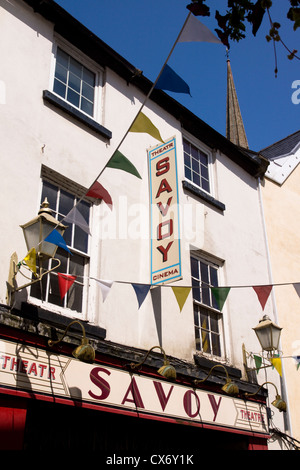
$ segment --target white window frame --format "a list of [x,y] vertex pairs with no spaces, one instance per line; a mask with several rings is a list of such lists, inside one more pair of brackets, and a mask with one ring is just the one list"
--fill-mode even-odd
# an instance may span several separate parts
[[[182,141],[183,163],[183,168],[184,180],[188,182],[198,189],[213,197],[214,194],[214,190],[213,173],[212,169],[213,161],[213,154],[210,148],[206,146],[192,135],[186,132],[182,134]],[[188,141],[191,144],[197,148],[198,150],[206,155],[208,160],[208,178],[210,188],[209,192],[202,187],[194,182],[190,179],[186,177],[185,173],[184,150],[184,140]]]
[[[49,85],[49,89],[53,94],[84,115],[102,125],[103,115],[103,103],[104,73],[104,69],[74,46],[72,45],[59,35],[55,35],[55,40],[53,47],[51,66]],[[62,49],[67,54],[71,56],[92,72],[95,74],[94,103],[93,116],[85,112],[68,101],[58,94],[54,92],[54,82],[56,63],[57,48]]]
[[[76,317],[82,320],[90,320],[89,307],[89,281],[91,266],[91,258],[90,254],[91,248],[91,236],[88,236],[88,247],[86,253],[69,246],[68,247],[73,254],[77,254],[86,259],[82,283],[83,284],[82,307],[81,312],[65,307],[54,304],[48,301],[42,300],[30,295],[30,287],[29,290],[29,302],[35,305],[45,308],[51,312],[61,314],[72,318]],[[70,181],[60,175],[56,178],[58,174],[46,167],[42,166],[39,199],[39,208],[42,194],[43,186],[44,181],[48,182],[62,190],[66,191],[78,198],[82,194],[82,190],[78,191],[80,185],[73,183],[70,187]],[[89,226],[92,227],[93,219],[93,204],[90,205],[89,220]],[[47,291],[49,286],[49,275],[45,275],[48,276],[47,283]],[[60,271],[60,267],[51,274],[54,274]]]
[[[194,324],[195,342],[196,354],[202,356],[206,357],[212,360],[221,361],[226,361],[225,346],[225,338],[224,311],[220,311],[220,310],[204,303],[194,298],[194,292],[192,292],[193,300],[193,316]],[[195,321],[195,306],[202,308],[209,314],[214,314],[219,317],[218,324],[219,330],[220,356],[215,355],[211,352],[207,353],[202,349],[197,349],[196,342],[197,339],[196,334],[196,329],[197,327],[201,335],[201,326],[200,321],[198,326]],[[218,285],[220,285],[222,274],[221,274],[223,262],[221,260],[217,260],[210,256],[197,251],[190,251],[190,258],[195,258],[198,262],[202,262],[210,266],[211,266],[217,270]],[[211,339],[211,329],[209,329],[209,334]],[[192,277],[192,269],[191,271],[191,279]],[[212,295],[211,291],[210,293],[211,297]]]

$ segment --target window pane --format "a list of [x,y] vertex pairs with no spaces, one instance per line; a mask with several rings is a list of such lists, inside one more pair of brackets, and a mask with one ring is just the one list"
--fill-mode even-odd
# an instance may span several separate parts
[[89,85],[92,87],[96,86],[95,85],[95,74],[89,70],[87,68],[83,67],[82,79]]
[[192,145],[191,146],[191,154],[194,159],[198,160],[199,158],[198,153],[198,149]]
[[202,282],[206,283],[208,286],[209,282],[208,267],[208,265],[203,262],[200,262],[200,268],[201,278]]
[[196,350],[201,351],[202,346],[200,338],[200,331],[197,327],[195,330],[196,344]]
[[186,140],[184,138],[183,143],[183,147],[185,152],[189,154],[190,154],[190,143]]
[[193,176],[193,182],[196,184],[194,185],[200,186],[200,176],[198,174],[194,173]]
[[66,86],[61,82],[56,79],[55,78],[54,83],[53,91],[60,96],[64,98],[65,98],[66,92]]
[[80,93],[81,83],[81,82],[80,78],[75,75],[74,74],[70,72],[69,74],[69,78],[68,85],[70,87],[77,92]]
[[208,192],[210,191],[209,182],[203,178],[201,178],[201,185],[204,190]]
[[70,72],[71,72],[75,75],[81,79],[82,75],[82,66],[78,61],[71,57],[70,58]]
[[60,298],[60,295],[58,278],[57,274],[50,273],[50,281],[49,290],[48,301],[53,304],[61,306],[65,305],[64,304],[64,300]]
[[94,101],[94,88],[87,84],[88,83],[83,82],[82,85],[82,95],[88,100],[92,102]]
[[93,116],[93,103],[92,103],[84,98],[82,98],[81,103],[81,110],[88,114],[88,115]]
[[212,346],[212,353],[217,356],[221,356],[220,339],[219,335],[213,334],[213,332],[211,336]]
[[196,173],[200,174],[200,168],[198,160],[195,160],[193,157],[192,159],[192,167],[193,171],[198,172]]
[[57,50],[57,54],[56,59],[57,63],[61,64],[62,65],[66,68],[68,68],[69,60],[69,55],[67,54],[59,48]]
[[[79,226],[75,225],[74,228],[75,232],[74,233],[74,248],[75,248],[85,253],[87,253],[88,249],[88,233],[80,228]],[[90,205],[84,201],[80,201],[77,207],[78,210],[88,225],[89,225],[89,219]]]
[[83,286],[81,285],[77,285],[76,280],[69,290],[67,294],[67,307],[73,310],[80,311],[78,312],[82,311]]
[[198,262],[199,261],[192,257],[191,258],[191,271],[192,277],[194,277],[198,279],[199,279]]
[[209,329],[209,315],[207,311],[203,308],[200,309],[200,313],[201,327],[204,329]]
[[201,176],[207,180],[209,179],[208,176],[208,168],[202,165],[201,166]]
[[203,330],[201,332],[202,344],[202,348],[203,352],[208,353],[210,353],[211,352],[210,341],[209,335],[207,331]]
[[202,302],[207,305],[210,305],[210,295],[209,280],[208,269],[208,265],[202,262],[200,262],[200,270],[202,285],[201,283]]
[[67,76],[68,72],[67,68],[64,67],[58,63],[56,64],[55,77],[56,78],[62,82],[66,84],[67,82]]
[[69,213],[74,206],[74,196],[67,192],[61,189],[60,194],[59,209],[59,213],[65,216]]
[[199,150],[199,155],[201,164],[205,166],[208,166],[208,159],[207,155],[200,151]]
[[[58,271],[66,273],[68,272],[68,255],[66,251],[60,248],[58,248],[55,257],[61,261],[61,264]],[[55,263],[55,261],[52,262]],[[53,266],[54,268],[54,265]]]
[[217,315],[216,315],[212,313],[210,315],[210,326],[212,331],[218,333],[219,333],[219,324]]
[[195,304],[194,309],[194,322],[195,326],[199,327],[200,326],[199,317],[198,308]]
[[190,167],[190,156],[186,153],[184,153],[184,164],[188,167]]
[[190,180],[192,179],[191,174],[191,170],[189,168],[185,167],[185,177]]
[[77,107],[79,107],[79,105],[80,95],[71,89],[69,88],[67,92],[67,100],[72,104]]
[[193,277],[192,281],[193,291],[193,299],[200,302],[201,301],[200,296],[201,292],[200,287],[200,282],[196,280]]
[[78,281],[83,282],[85,259],[81,256],[74,254],[70,257],[70,263],[69,274],[79,277]]
[[42,203],[47,196],[48,201],[50,205],[51,210],[56,211],[57,209],[56,204],[57,206],[57,187],[56,187],[50,183],[44,181],[43,186],[41,200]]
[[74,227],[75,231],[74,240],[74,248],[79,250],[85,253],[88,251],[88,234],[79,227],[76,224]]

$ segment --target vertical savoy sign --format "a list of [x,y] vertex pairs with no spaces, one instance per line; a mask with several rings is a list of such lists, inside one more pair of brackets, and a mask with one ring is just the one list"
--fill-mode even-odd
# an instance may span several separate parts
[[178,186],[176,144],[176,139],[173,137],[163,144],[155,147],[148,150],[149,166],[150,205],[151,255],[151,285],[166,283],[181,278],[181,263],[179,213]]

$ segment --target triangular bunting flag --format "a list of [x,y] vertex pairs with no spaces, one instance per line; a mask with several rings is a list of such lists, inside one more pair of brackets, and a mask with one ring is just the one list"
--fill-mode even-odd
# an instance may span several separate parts
[[84,231],[90,235],[90,231],[88,223],[86,221],[76,206],[73,207],[73,208],[67,215],[64,219],[65,222],[71,223],[76,225],[82,229]]
[[260,368],[262,364],[262,357],[260,356],[255,355],[253,356],[254,358],[256,368],[256,372],[258,373]]
[[90,187],[90,188],[86,194],[87,197],[89,197],[102,200],[111,208],[112,208],[113,204],[111,197],[107,190],[97,181]]
[[272,364],[282,378],[282,367],[281,358],[277,357],[274,357],[269,359]]
[[182,287],[178,286],[180,287],[172,287],[172,289],[174,293],[178,303],[180,310],[181,311],[191,290],[191,288],[189,287]]
[[140,112],[134,122],[129,131],[130,132],[148,133],[150,135],[156,139],[164,143],[158,129],[154,126],[150,119],[144,114]]
[[140,175],[135,167],[120,151],[116,151],[113,155],[112,157],[107,164],[106,167],[111,168],[119,169],[125,171],[134,175],[141,179],[142,179]]
[[295,289],[299,297],[300,297],[300,283],[294,283],[293,286]]
[[183,93],[190,94],[190,88],[186,82],[174,72],[172,68],[166,65],[163,70],[163,71],[156,84],[155,88],[159,89],[166,90],[178,93]]
[[269,286],[252,286],[258,297],[258,299],[261,305],[263,310],[264,310],[265,306],[269,296],[272,289],[272,285],[267,285]]
[[202,23],[196,18],[191,14],[183,29],[180,35],[178,42],[207,42],[221,44],[223,43]]
[[67,292],[73,284],[76,279],[76,276],[69,275],[61,273],[57,273],[58,277],[59,288],[60,294],[61,299],[63,299]]
[[150,289],[150,285],[137,284],[133,284],[132,282],[132,287],[134,288],[137,298],[139,306],[139,308],[140,308],[146,297]]
[[107,296],[109,293],[113,283],[113,281],[107,280],[101,280],[95,279],[99,285],[101,289],[102,296],[103,302],[106,300]]
[[36,249],[34,248],[32,248],[28,253],[24,259],[23,261],[25,262],[32,272],[33,271],[35,275],[36,273]]
[[296,368],[297,366],[297,371],[299,369],[300,365],[300,356],[293,356],[294,360],[295,360],[297,364]]
[[51,243],[58,246],[62,248],[71,254],[71,253],[67,246],[65,241],[59,232],[55,229],[46,237],[47,238],[43,241]]
[[230,290],[230,287],[210,287],[211,291],[217,303],[220,310],[221,312],[226,300]]

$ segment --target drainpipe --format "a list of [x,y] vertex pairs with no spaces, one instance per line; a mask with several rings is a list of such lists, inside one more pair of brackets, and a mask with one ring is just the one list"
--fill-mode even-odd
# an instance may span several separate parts
[[[264,211],[262,196],[261,187],[261,179],[262,178],[258,177],[258,187],[259,201],[261,213],[265,244],[267,256],[268,271],[270,283],[273,285],[273,280],[271,263],[269,247],[266,227]],[[284,413],[283,419],[284,419],[285,430],[292,435],[291,423],[290,419],[288,399],[286,385],[284,364],[282,362],[282,377],[280,377],[280,381],[282,396],[283,400],[287,403],[287,413]],[[278,313],[275,295],[273,288],[271,292],[272,297],[273,309],[275,323],[279,324],[278,323]],[[281,339],[280,341],[280,350],[281,348]]]

